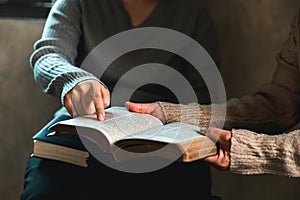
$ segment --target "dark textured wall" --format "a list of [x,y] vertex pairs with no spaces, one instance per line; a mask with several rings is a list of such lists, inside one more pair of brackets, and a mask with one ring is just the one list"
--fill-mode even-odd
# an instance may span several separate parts
[[[0,125],[1,129],[0,136],[0,199],[11,200],[19,199],[19,193],[22,189],[23,173],[27,158],[32,148],[31,136],[48,121],[59,104],[57,100],[42,93],[32,78],[32,72],[28,64],[29,55],[32,51],[33,42],[38,38],[41,33],[43,22],[0,19],[0,95]],[[228,97],[238,97],[252,92],[262,84],[270,81],[276,66],[275,55],[280,49],[287,37],[292,18],[300,4],[300,0],[200,0],[209,10],[214,20],[219,37],[222,69],[221,71],[224,79]],[[245,176],[232,174],[228,172],[219,172],[213,169],[213,193],[222,196],[224,200],[295,200],[300,199],[300,180],[297,179],[267,175],[259,176]],[[193,180],[194,183],[202,180]]]
[[215,23],[219,37],[221,62],[223,64],[221,69],[227,92],[228,97],[236,97],[253,92],[259,86],[264,83],[269,82],[276,67],[275,55],[279,52],[288,35],[290,25],[295,14],[300,5],[300,0],[229,0],[225,1],[219,0],[200,0],[206,8],[210,11]]

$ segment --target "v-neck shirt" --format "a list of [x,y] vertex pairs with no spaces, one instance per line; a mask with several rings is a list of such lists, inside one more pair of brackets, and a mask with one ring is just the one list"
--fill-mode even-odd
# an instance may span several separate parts
[[139,24],[134,26],[132,23],[132,21],[131,17],[122,0],[116,0],[119,6],[120,6],[121,12],[123,12],[124,16],[127,16],[129,26],[131,27],[129,28],[137,28],[145,26],[147,26],[147,22],[150,20],[151,21],[154,16],[154,19],[156,15],[160,13],[160,7],[162,4],[163,3],[162,0],[158,0],[156,4],[149,14],[149,15],[144,18]]

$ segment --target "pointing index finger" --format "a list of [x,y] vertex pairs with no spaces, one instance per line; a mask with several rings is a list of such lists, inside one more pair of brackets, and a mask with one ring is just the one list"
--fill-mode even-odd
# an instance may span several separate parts
[[94,98],[94,102],[97,118],[98,121],[103,121],[105,117],[105,115],[103,101],[101,92],[98,89],[95,93]]

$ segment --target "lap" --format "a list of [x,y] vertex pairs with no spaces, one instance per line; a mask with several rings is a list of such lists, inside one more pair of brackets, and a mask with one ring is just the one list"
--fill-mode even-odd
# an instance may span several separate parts
[[[80,167],[52,160],[37,158],[33,156],[29,158],[25,173],[24,188],[21,200],[36,199],[72,199],[76,200],[83,199],[96,199],[119,198],[142,199],[157,199],[157,195],[163,199],[175,199],[180,196],[180,199],[188,199],[187,196],[189,196],[193,199],[210,195],[210,173],[206,170],[202,172],[208,174],[204,177],[201,173],[196,172],[204,169],[194,167],[178,166],[174,164],[163,169],[153,172],[140,174],[136,174],[121,172],[105,166],[94,159],[87,168]],[[196,180],[197,184],[194,183]]]
[[21,200],[38,199],[87,199],[83,196],[79,196],[82,194],[85,194],[85,188],[81,187],[82,183],[80,182],[84,181],[84,170],[76,166],[70,165],[66,163],[62,163],[52,160],[38,158],[31,156],[28,161],[27,166],[25,171],[24,184],[24,189],[21,195]]

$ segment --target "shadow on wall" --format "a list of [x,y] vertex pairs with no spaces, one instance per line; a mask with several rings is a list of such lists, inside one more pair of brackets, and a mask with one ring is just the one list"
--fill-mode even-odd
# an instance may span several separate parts
[[11,200],[19,199],[19,194],[23,185],[23,176],[24,170],[28,157],[31,153],[32,149],[32,142],[31,138],[43,125],[49,121],[55,110],[59,107],[59,103],[54,97],[46,96],[34,81],[32,71],[29,65],[29,57],[32,52],[34,41],[40,37],[44,21],[8,19],[1,18],[0,21],[0,64],[0,90],[1,94],[0,103],[0,125],[1,129],[0,136],[0,199]]
[[[31,137],[46,123],[52,118],[53,113],[60,105],[58,99],[43,94],[41,90],[33,80],[32,71],[29,66],[29,57],[33,50],[32,45],[40,36],[43,27],[44,21],[8,19],[0,19],[0,83],[0,90],[1,94],[0,103],[0,125],[1,129],[0,136],[1,143],[0,148],[0,199],[11,200],[19,199],[19,195],[23,185],[23,174],[27,159],[32,149]],[[289,27],[297,8],[300,4],[300,0],[234,0],[222,1],[200,0],[210,11],[215,23],[219,37],[221,60],[221,69],[229,97],[238,97],[245,94],[249,94],[262,84],[270,81],[276,66],[275,55],[281,48],[288,35]],[[243,176],[226,173],[221,173],[213,169],[213,193],[222,196],[224,200],[255,200],[265,199],[280,200],[284,199],[295,200],[300,198],[300,180],[281,177],[267,176]]]

